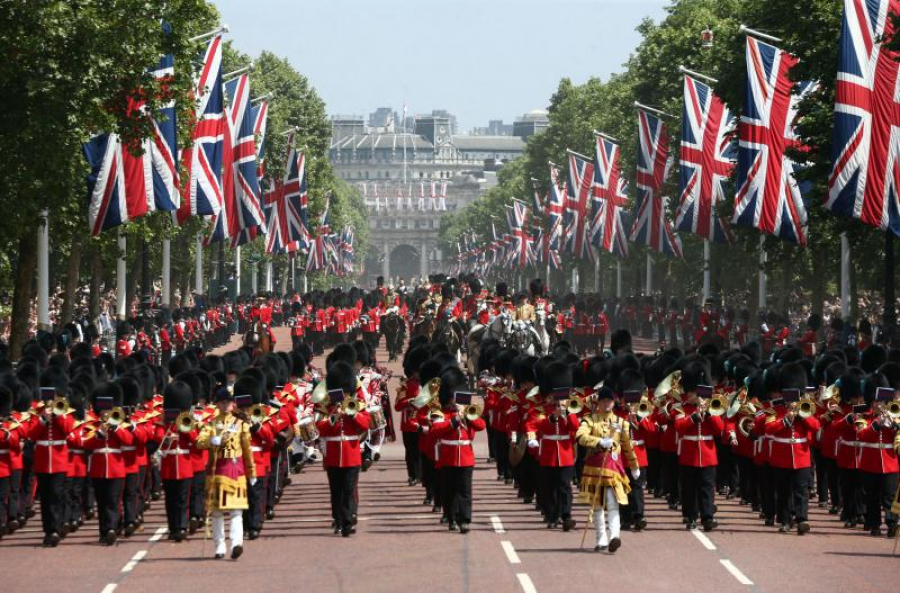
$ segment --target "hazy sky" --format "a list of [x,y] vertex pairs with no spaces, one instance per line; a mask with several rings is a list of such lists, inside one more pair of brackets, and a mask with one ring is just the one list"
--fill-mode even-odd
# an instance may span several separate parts
[[458,116],[460,131],[487,124],[489,119],[502,119],[508,123],[531,109],[545,107],[560,78],[566,76],[579,83],[594,75],[604,78],[618,70],[640,40],[635,28],[645,16],[660,21],[668,0],[214,0],[238,49],[255,56],[264,48],[289,59],[293,66],[309,78],[327,104],[328,114],[364,115],[383,105],[401,110],[405,100],[410,114],[446,109]]

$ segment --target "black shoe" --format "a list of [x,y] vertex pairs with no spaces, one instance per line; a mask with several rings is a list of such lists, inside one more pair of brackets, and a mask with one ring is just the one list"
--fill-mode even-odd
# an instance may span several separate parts
[[231,555],[231,560],[235,560],[239,559],[243,552],[243,547],[242,545],[238,545],[233,547]]
[[153,491],[151,494],[151,500],[153,501],[157,501],[161,499],[162,497],[162,493],[158,491]]
[[355,513],[351,515],[351,524],[352,526],[356,526],[358,522],[358,517]]
[[775,523],[774,519],[766,519],[764,523],[765,526],[771,527],[775,525]]
[[413,486],[415,483],[415,479],[411,477],[409,477],[407,482],[408,486]]
[[557,527],[557,523],[552,521],[545,522],[548,529],[552,529]]
[[[881,537],[882,535],[882,531],[880,527],[875,527],[870,530],[870,535],[874,536],[875,537]],[[798,532],[799,534],[799,529]]]
[[226,556],[222,553],[216,553],[214,557],[214,558],[218,560],[220,559],[224,559],[224,556]]
[[828,502],[824,500],[823,500],[818,503],[818,507],[823,509],[828,508]]
[[500,475],[497,476],[497,481],[503,481],[504,479],[504,477]]
[[782,524],[779,529],[779,533],[788,533],[792,530],[791,529],[789,524]]
[[7,533],[11,534],[18,530],[20,526],[18,519],[11,519],[6,525]]
[[607,546],[596,545],[594,548],[594,552],[600,552],[605,551],[607,550]]
[[363,459],[361,467],[361,472],[365,472],[371,467],[373,463],[371,459]]
[[856,523],[852,521],[845,521],[844,526],[844,528],[854,528],[856,527]]
[[449,524],[449,530],[452,531],[457,531],[458,529],[458,527],[456,523],[452,521],[450,521]]
[[441,506],[437,504],[434,504],[432,507],[431,511],[433,512],[437,512],[441,510]]
[[616,552],[621,546],[621,542],[620,538],[612,538],[609,545],[608,550],[611,554]]
[[810,531],[810,526],[809,522],[804,520],[799,522],[797,526],[797,531],[798,535],[804,535]]
[[718,522],[714,519],[707,519],[709,520],[703,521],[703,525],[704,531],[709,532],[713,531],[714,529],[718,527]]
[[123,534],[127,538],[132,536],[136,530],[136,526],[134,523],[130,523],[125,526]]
[[513,480],[510,478],[505,478],[504,480],[504,484],[507,485],[509,485],[513,483]]
[[577,523],[574,519],[569,518],[563,520],[562,527],[563,531],[566,532],[570,531],[576,527]]
[[695,521],[691,521],[689,520],[686,524],[686,529],[689,530],[693,530],[697,529],[697,524]]
[[635,531],[641,531],[646,528],[647,524],[647,523],[646,519],[642,518],[641,518],[636,521],[634,525]]
[[341,533],[342,537],[349,537],[351,534],[351,528],[349,527],[345,527],[341,529]]
[[248,540],[254,540],[258,538],[259,536],[259,531],[255,530],[250,530],[248,533]]
[[57,547],[63,537],[57,532],[54,532],[47,536],[47,538],[49,541],[49,547]]
[[191,517],[189,521],[188,532],[191,536],[195,534],[199,526],[199,519],[196,517]]
[[461,534],[467,534],[470,530],[470,524],[468,523],[461,523],[459,527],[459,530]]
[[898,535],[898,525],[896,524],[892,524],[888,526],[887,533],[887,537],[893,539],[897,537]]
[[430,497],[425,497],[422,504],[426,506],[433,505],[433,499]]
[[[36,515],[36,511],[32,508],[27,508],[25,512],[25,517],[28,519],[32,518]],[[93,516],[93,512],[91,512],[91,517]]]
[[275,518],[275,513],[274,509],[268,509],[266,512],[266,518],[267,520],[271,520]]
[[108,530],[104,537],[104,541],[106,545],[111,546],[115,544],[117,539],[117,535],[115,530]]
[[333,522],[332,525],[333,531],[335,535],[341,531],[341,527],[335,522]]

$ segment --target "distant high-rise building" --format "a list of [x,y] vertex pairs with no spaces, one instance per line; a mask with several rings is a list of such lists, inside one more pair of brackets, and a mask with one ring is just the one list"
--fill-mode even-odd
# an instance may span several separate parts
[[525,139],[541,131],[549,126],[549,115],[547,111],[542,109],[537,109],[529,112],[514,122],[512,128],[512,135]]
[[391,126],[398,127],[401,125],[400,119],[396,112],[391,107],[381,107],[369,114],[368,122],[369,128],[387,128]]

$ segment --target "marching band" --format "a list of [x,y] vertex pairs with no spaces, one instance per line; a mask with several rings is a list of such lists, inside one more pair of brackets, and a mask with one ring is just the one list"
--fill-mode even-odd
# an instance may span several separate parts
[[[408,485],[424,488],[424,501],[451,531],[468,534],[473,518],[475,441],[484,437],[497,478],[540,514],[548,529],[575,530],[577,502],[586,505],[585,529],[594,524],[597,552],[614,553],[622,546],[622,531],[653,529],[644,496],[665,499],[670,509],[680,510],[686,529],[718,528],[716,497],[736,498],[765,524],[782,532],[809,533],[811,500],[841,520],[846,529],[863,528],[875,536],[897,537],[900,353],[877,344],[839,346],[830,336],[819,345],[817,318],[794,344],[777,329],[777,315],[753,342],[742,324],[708,304],[690,328],[666,312],[666,300],[649,301],[639,323],[637,299],[616,312],[588,301],[548,297],[540,280],[513,298],[502,282],[492,294],[471,276],[460,280],[435,277],[431,286],[404,294],[380,284],[371,294],[357,289],[240,303],[235,316],[224,302],[203,312],[204,323],[223,324],[210,343],[191,332],[198,311],[176,311],[171,318],[136,324],[163,339],[131,338],[131,327],[123,326],[115,357],[88,336],[54,353],[35,340],[18,363],[0,366],[0,535],[13,534],[30,520],[39,506],[45,546],[52,547],[96,516],[100,544],[111,545],[141,530],[147,508],[163,497],[169,539],[180,543],[203,529],[212,535],[215,558],[240,558],[246,539],[257,539],[292,479],[304,466],[321,462],[328,477],[333,532],[347,538],[357,531],[360,475],[380,460],[382,446],[395,438],[391,409],[398,414]],[[403,375],[392,398],[387,385],[392,376],[374,357],[382,335],[402,360]],[[612,318],[661,343],[655,354],[634,355],[629,330],[610,332]],[[291,349],[274,352],[273,323],[291,326]],[[218,355],[207,349],[227,342],[233,329],[246,330],[243,346]],[[322,371],[311,363],[327,350]],[[387,331],[391,315],[401,320]]]

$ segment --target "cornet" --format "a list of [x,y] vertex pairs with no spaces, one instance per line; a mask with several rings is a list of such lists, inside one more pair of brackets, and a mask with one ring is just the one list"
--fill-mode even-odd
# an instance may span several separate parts
[[797,413],[800,418],[808,418],[815,414],[816,408],[816,404],[810,397],[804,397],[795,404]]
[[721,416],[725,414],[728,408],[728,404],[725,398],[721,394],[717,394],[711,398],[708,405],[708,410],[711,416]]
[[652,412],[652,405],[650,401],[644,396],[638,403],[632,404],[631,409],[632,413],[640,419],[642,420],[650,416]]
[[471,422],[476,420],[481,417],[483,410],[481,406],[476,404],[471,404],[466,406],[464,410],[464,416],[467,422]]
[[581,413],[584,409],[584,403],[583,399],[577,396],[573,396],[567,400],[566,399],[565,408],[567,413],[577,415]]
[[195,429],[197,425],[192,413],[188,411],[180,413],[176,418],[175,423],[174,423],[180,433],[188,433]]
[[47,405],[51,408],[53,415],[60,416],[65,415],[71,412],[72,410],[69,406],[67,399],[63,396],[57,396]]
[[116,406],[111,409],[104,415],[103,420],[109,427],[116,427],[125,422],[126,414],[123,408]]
[[340,407],[340,414],[346,415],[350,417],[354,417],[358,413],[360,409],[360,405],[357,399],[353,398],[352,399],[348,399],[343,402]]
[[252,406],[250,410],[250,419],[253,424],[259,424],[263,422],[268,419],[268,415],[265,407],[261,404],[257,404]]

